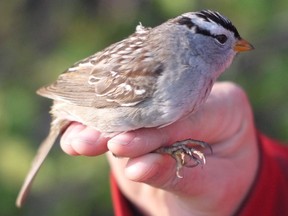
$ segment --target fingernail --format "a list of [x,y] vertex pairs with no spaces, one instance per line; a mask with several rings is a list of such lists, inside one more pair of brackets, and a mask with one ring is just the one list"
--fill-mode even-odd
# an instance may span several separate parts
[[112,138],[108,141],[109,144],[113,143],[114,146],[114,144],[121,145],[127,145],[131,143],[134,139],[136,134],[132,133],[126,132],[128,133],[123,133],[116,136]]
[[94,129],[87,127],[85,127],[85,128],[80,131],[79,131],[77,135],[73,137],[72,135],[71,139],[71,143],[72,145],[75,144],[84,143],[89,145],[93,145],[97,144],[98,141],[101,135],[100,132],[94,130]]
[[71,143],[73,140],[75,136],[74,135],[79,133],[85,126],[84,126],[80,124],[74,123],[72,124],[66,129],[61,138],[61,141],[60,142],[65,145],[71,145]]

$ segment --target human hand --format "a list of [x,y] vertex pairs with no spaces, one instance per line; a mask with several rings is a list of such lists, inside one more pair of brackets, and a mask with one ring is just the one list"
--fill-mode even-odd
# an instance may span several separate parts
[[[77,123],[71,124],[61,138],[61,148],[70,155],[79,155],[96,156],[109,150],[108,157],[112,171],[120,188],[127,198],[146,214],[154,215],[231,215],[236,211],[248,192],[257,173],[259,153],[257,147],[257,142],[252,113],[249,102],[243,90],[231,83],[216,83],[206,103],[195,113],[166,127],[157,129],[153,128],[138,130],[117,135],[111,139],[105,138],[98,132]],[[179,178],[175,175],[176,163],[170,156],[157,154],[151,152],[162,146],[174,143],[179,140],[184,140],[190,138],[206,141],[213,147],[213,155],[206,154],[207,163],[204,167],[199,166],[194,168],[184,168],[180,171],[184,178]],[[128,158],[115,158],[110,152],[120,157]]]

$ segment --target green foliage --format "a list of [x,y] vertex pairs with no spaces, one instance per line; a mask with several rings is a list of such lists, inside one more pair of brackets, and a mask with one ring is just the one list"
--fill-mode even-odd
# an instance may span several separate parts
[[154,26],[180,13],[207,8],[220,11],[232,20],[239,30],[244,38],[248,39],[257,48],[253,52],[240,55],[226,74],[222,76],[221,80],[231,80],[239,84],[247,91],[254,109],[257,127],[270,136],[283,140],[288,140],[288,101],[287,97],[288,87],[287,83],[288,77],[288,30],[287,26],[288,14],[288,1],[248,0],[216,0],[212,1],[204,0],[182,0],[178,1],[158,0],[151,1],[129,0],[118,1],[104,0],[93,1],[69,0],[58,1],[30,0],[0,1],[0,142],[0,215],[112,215],[108,180],[109,170],[105,157],[90,158],[65,156],[59,148],[54,149],[37,178],[27,205],[21,210],[17,210],[14,206],[16,195],[38,145],[48,131],[49,121],[49,102],[37,96],[34,91],[39,87],[56,79],[59,74],[75,62],[92,54],[132,33],[140,20],[144,26]]

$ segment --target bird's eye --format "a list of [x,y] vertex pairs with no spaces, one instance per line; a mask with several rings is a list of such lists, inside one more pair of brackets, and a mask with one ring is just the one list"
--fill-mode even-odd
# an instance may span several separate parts
[[215,37],[218,42],[222,44],[224,44],[227,40],[228,39],[226,35],[222,34],[220,35],[216,35]]

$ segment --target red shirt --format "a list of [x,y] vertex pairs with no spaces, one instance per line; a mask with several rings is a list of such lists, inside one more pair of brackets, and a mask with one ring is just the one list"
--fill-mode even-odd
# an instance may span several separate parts
[[[267,137],[261,134],[258,135],[260,154],[260,165],[257,178],[256,178],[253,186],[247,196],[245,200],[241,205],[235,215],[244,216],[254,216],[258,215],[265,216],[288,216],[288,150],[287,146],[282,145],[278,142]],[[117,185],[116,181],[111,174],[111,188],[114,211],[116,216],[127,216],[142,215],[137,210],[123,195]]]

